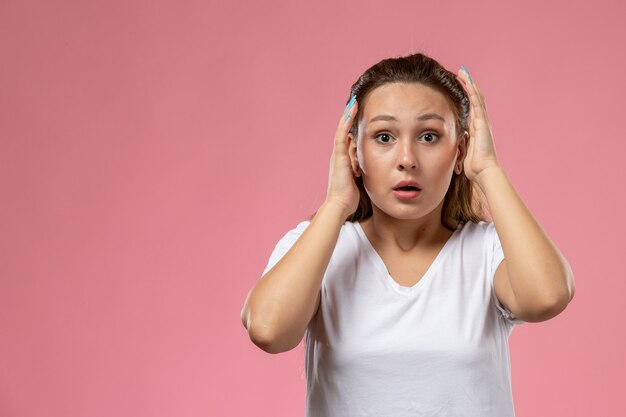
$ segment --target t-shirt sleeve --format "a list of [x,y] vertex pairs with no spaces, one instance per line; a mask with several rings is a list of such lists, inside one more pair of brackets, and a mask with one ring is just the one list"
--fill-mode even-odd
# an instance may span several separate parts
[[262,275],[263,276],[276,265],[289,250],[308,226],[310,224],[310,220],[305,220],[295,225],[297,226],[290,230],[279,240],[271,254],[268,263],[263,272]]
[[501,243],[493,222],[488,223],[488,234],[491,238],[493,252],[491,270],[490,274],[491,278],[491,289],[494,302],[500,316],[513,325],[516,325],[526,323],[525,321],[518,318],[499,301],[496,295],[493,283],[496,270],[504,258],[504,254],[502,248]]

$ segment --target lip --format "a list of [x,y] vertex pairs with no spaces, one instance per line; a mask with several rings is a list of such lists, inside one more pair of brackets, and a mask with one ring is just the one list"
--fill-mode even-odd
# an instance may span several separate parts
[[409,179],[404,179],[400,181],[393,187],[394,190],[400,187],[407,186],[413,186],[417,188],[421,191],[421,187],[420,186],[415,180]]
[[[421,192],[421,188],[415,180],[411,179],[403,179],[396,184],[393,188],[393,192],[395,196],[399,199],[404,200],[410,200],[415,198],[419,196]],[[406,191],[397,189],[404,186],[412,186],[417,188],[417,190]]]
[[400,190],[393,190],[394,195],[399,199],[404,200],[410,200],[415,198],[419,196],[421,192],[421,190],[406,191]]

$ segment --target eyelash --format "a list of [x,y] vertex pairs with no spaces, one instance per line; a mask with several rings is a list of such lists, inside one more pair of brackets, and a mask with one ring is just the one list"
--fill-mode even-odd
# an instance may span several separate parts
[[[433,132],[427,132],[422,135],[422,136],[427,135],[427,134],[435,136],[437,139],[430,142],[425,142],[428,143],[433,143],[440,139],[440,137],[437,133]],[[380,133],[374,136],[375,140],[380,136],[383,135],[391,136],[390,134],[383,132],[384,133]],[[385,144],[390,143],[388,142],[380,142],[377,140],[378,143]]]

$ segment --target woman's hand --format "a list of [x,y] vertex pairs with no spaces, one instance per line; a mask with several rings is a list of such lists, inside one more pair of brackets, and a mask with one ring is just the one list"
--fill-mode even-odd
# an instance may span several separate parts
[[334,140],[334,147],[330,162],[329,177],[329,181],[326,202],[339,205],[344,212],[346,218],[357,209],[360,197],[359,191],[355,181],[355,176],[351,164],[351,160],[349,154],[349,142],[348,133],[357,112],[358,105],[354,97],[344,109],[337,128]]
[[497,157],[490,124],[488,119],[485,101],[476,84],[471,78],[464,66],[458,72],[457,78],[459,79],[467,92],[470,100],[470,120],[469,143],[467,153],[464,162],[464,168],[465,174],[471,181],[476,182],[480,181],[480,176],[490,168],[500,166]]

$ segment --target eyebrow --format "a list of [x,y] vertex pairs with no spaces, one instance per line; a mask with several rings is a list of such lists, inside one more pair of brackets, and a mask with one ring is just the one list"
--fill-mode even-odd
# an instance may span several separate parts
[[[433,119],[438,119],[444,122],[446,122],[444,118],[438,114],[434,113],[426,113],[416,117],[416,120],[421,121]],[[370,119],[369,123],[380,120],[397,121],[399,120],[395,118],[395,117],[391,115],[387,115],[383,114],[384,115],[379,115],[374,117]]]

